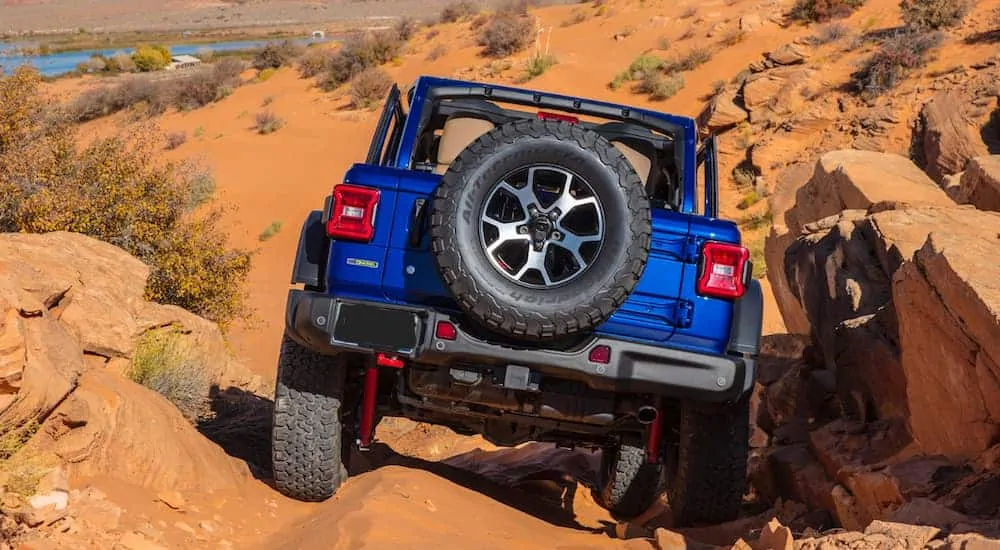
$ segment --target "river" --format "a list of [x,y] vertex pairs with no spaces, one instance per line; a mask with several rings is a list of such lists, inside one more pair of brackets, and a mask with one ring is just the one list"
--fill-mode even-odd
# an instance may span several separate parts
[[[132,53],[135,48],[102,49],[65,52],[43,55],[26,56],[12,54],[19,48],[32,46],[25,43],[0,43],[0,66],[5,74],[9,74],[17,67],[24,64],[34,65],[45,76],[56,76],[74,71],[80,63],[84,62],[97,55],[110,56],[118,52]],[[215,52],[254,49],[261,47],[274,40],[262,40],[256,41],[249,40],[245,41],[227,41],[204,44],[188,44],[170,45],[169,49],[173,55],[192,55],[202,49],[206,48]],[[302,38],[292,40],[304,44],[320,41],[324,39]]]

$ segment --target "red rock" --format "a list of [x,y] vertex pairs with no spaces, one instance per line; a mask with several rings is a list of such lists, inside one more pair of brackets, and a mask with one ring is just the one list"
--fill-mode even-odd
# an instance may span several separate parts
[[955,201],[961,204],[972,204],[979,210],[1000,211],[1000,155],[974,157],[968,162],[958,184],[954,197]]
[[931,178],[941,185],[945,185],[945,176],[962,172],[970,159],[988,154],[987,149],[982,139],[975,130],[975,125],[961,112],[962,102],[961,97],[951,93],[943,92],[936,95],[925,104],[921,112],[921,119],[923,126],[923,150],[927,165],[926,169]]

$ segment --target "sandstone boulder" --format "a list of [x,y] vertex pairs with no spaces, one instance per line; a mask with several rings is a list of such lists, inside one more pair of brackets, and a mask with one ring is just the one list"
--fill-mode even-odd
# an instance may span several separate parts
[[[806,225],[848,210],[859,210],[850,217],[857,219],[877,202],[896,205],[954,205],[953,201],[907,158],[898,155],[850,150],[840,150],[826,153],[811,168],[802,162],[786,170],[779,182],[771,204],[777,220],[765,242],[765,257],[770,267],[767,275],[788,331],[794,334],[812,334],[812,316],[806,312],[803,294],[793,289],[796,284],[780,266],[786,266],[785,257],[794,240],[802,234]],[[832,241],[823,235],[833,227],[840,226],[839,233],[851,235],[854,231],[834,220],[828,220],[825,226],[813,228],[806,239],[815,244]],[[858,268],[865,272],[869,271],[863,254]],[[857,278],[852,276],[845,284],[854,286]],[[878,308],[869,308],[866,315],[876,314]],[[823,270],[835,269],[836,263],[829,263]],[[870,349],[879,357],[878,346]],[[864,326],[853,328],[864,332]],[[841,316],[837,324],[848,318]],[[836,259],[840,253],[834,253],[832,257]]]
[[911,413],[910,429],[925,452],[945,455],[955,459],[970,459],[990,448],[1000,434],[1000,284],[994,259],[1000,255],[1000,214],[966,210],[960,219],[952,219],[950,224],[925,228],[929,235],[912,261],[902,266],[893,281],[893,296],[899,324],[899,344],[907,380],[906,391]]
[[183,490],[231,487],[248,474],[245,467],[202,436],[165,397],[125,379],[121,372],[136,349],[136,341],[151,328],[170,326],[180,329],[188,349],[198,350],[196,360],[207,369],[209,380],[223,387],[235,386],[253,391],[259,387],[230,356],[217,326],[179,308],[146,302],[143,297],[149,268],[119,248],[79,234],[55,232],[44,234],[0,234],[0,433],[39,420],[41,427],[28,444],[45,455],[61,458],[71,476],[111,476],[136,485]]
[[977,157],[970,160],[960,178],[953,197],[959,204],[971,204],[980,210],[1000,211],[1000,155],[993,155],[989,156]]
[[735,91],[723,91],[707,103],[698,117],[699,127],[709,130],[717,130],[731,127],[748,119],[748,114],[744,109],[735,103]]
[[810,53],[807,47],[801,44],[789,43],[767,54],[767,56],[770,60],[779,65],[792,65],[802,63],[809,57]]
[[925,104],[921,112],[923,150],[927,173],[940,185],[946,185],[945,176],[962,172],[970,159],[988,154],[986,146],[981,137],[974,131],[975,127],[969,119],[963,114],[961,97],[950,93],[940,93]]
[[795,66],[779,67],[754,74],[747,79],[743,89],[744,102],[752,121],[764,120],[775,115],[783,116],[800,110],[806,102],[805,97],[826,86],[821,77],[821,73],[813,69]]

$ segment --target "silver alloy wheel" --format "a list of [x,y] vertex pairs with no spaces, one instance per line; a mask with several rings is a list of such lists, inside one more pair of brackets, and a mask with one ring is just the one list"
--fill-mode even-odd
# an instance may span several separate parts
[[603,244],[605,229],[602,205],[590,185],[582,178],[562,168],[548,165],[533,165],[513,172],[493,186],[484,204],[480,216],[480,238],[483,248],[493,267],[510,280],[530,288],[550,288],[563,285],[582,275],[596,259]]

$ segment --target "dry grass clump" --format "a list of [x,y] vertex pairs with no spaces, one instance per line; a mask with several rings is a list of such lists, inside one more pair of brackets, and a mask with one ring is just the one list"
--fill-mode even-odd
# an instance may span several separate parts
[[197,354],[178,331],[169,328],[146,332],[138,343],[127,374],[131,380],[159,393],[176,406],[186,419],[193,423],[205,417],[209,411],[209,397],[211,382],[208,370],[199,360]]

